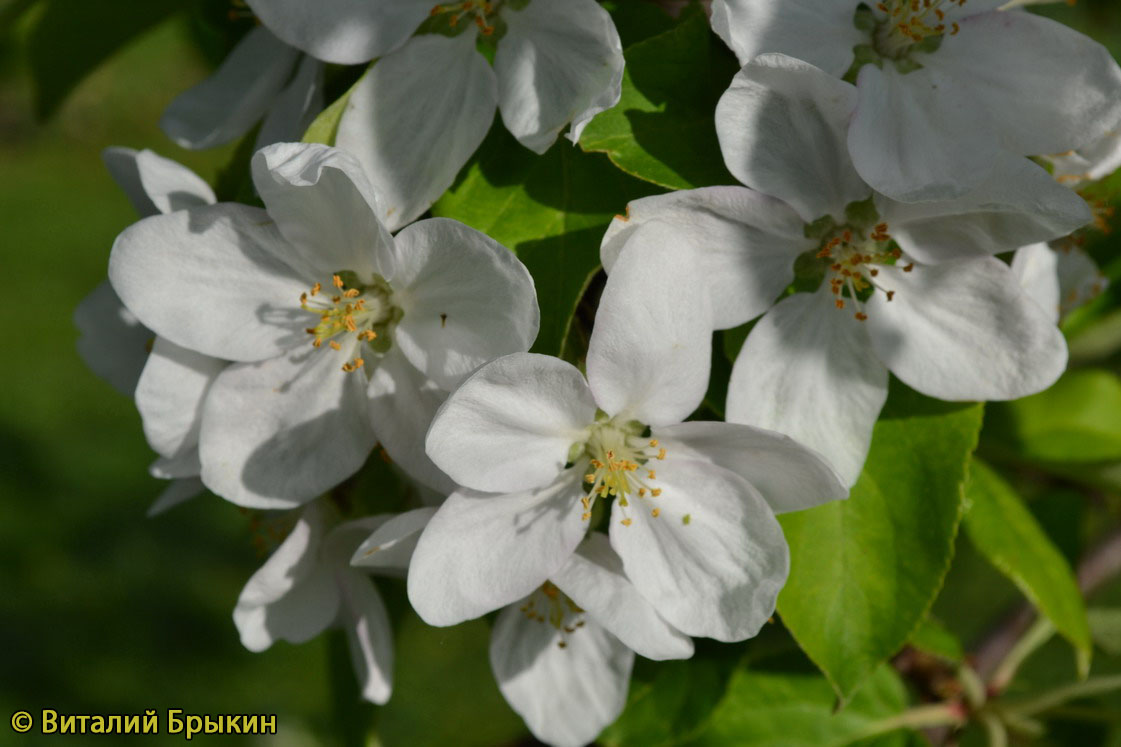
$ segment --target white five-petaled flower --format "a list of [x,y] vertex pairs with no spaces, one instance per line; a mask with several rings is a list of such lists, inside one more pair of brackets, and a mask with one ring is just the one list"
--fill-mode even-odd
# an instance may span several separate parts
[[667,251],[610,278],[601,301],[587,359],[587,378],[565,361],[541,355],[515,353],[488,364],[468,378],[440,409],[427,436],[427,451],[435,463],[463,487],[448,498],[423,533],[409,570],[408,589],[413,608],[431,625],[452,625],[525,598],[563,568],[603,509],[610,509],[610,540],[636,590],[669,623],[684,634],[728,641],[751,637],[770,616],[788,569],[788,550],[773,512],[800,509],[845,496],[843,488],[818,456],[786,437],[747,426],[683,420],[701,403],[707,384],[711,329],[704,297],[677,255]]
[[341,523],[332,522],[333,510],[319,500],[305,507],[290,533],[259,570],[249,580],[240,595],[232,616],[244,646],[254,652],[264,651],[279,639],[298,644],[311,639],[333,625],[345,629],[353,664],[365,699],[381,705],[389,699],[392,688],[394,655],[391,629],[385,606],[368,573],[401,577],[406,570],[417,533],[431,515],[432,509],[419,509],[398,515],[379,515]]
[[[1010,268],[988,255],[1017,248],[1029,234],[1042,241],[1063,235],[1091,219],[1086,203],[1025,158],[1007,157],[998,162],[997,175],[965,197],[941,203],[904,204],[875,195],[857,173],[845,148],[845,127],[856,103],[855,89],[806,63],[780,55],[764,55],[740,71],[717,108],[717,127],[729,171],[749,187],[714,187],[637,200],[609,229],[600,252],[611,276],[644,257],[640,249],[681,252],[706,280],[715,329],[733,328],[767,312],[752,330],[737,359],[728,389],[727,420],[778,430],[823,453],[850,485],[858,478],[869,447],[872,427],[887,396],[888,370],[922,393],[948,400],[1011,399],[1045,389],[1065,368],[1067,346],[1052,321],[1024,294]],[[803,257],[805,283],[819,272],[817,293],[796,293],[775,302],[795,279],[795,259]]]
[[635,653],[656,660],[689,658],[693,652],[692,641],[669,625],[641,595],[625,575],[622,562],[603,533],[593,532],[582,542],[565,565],[533,593],[503,610],[496,620],[491,637],[490,660],[502,694],[539,740],[556,747],[578,747],[590,743],[623,712]]
[[465,375],[496,356],[529,348],[539,325],[532,277],[511,253],[486,236],[455,221],[436,219],[416,223],[393,237],[377,218],[377,200],[359,165],[346,153],[319,145],[279,144],[260,150],[253,160],[254,182],[268,210],[230,204],[199,207],[143,220],[118,237],[110,261],[110,280],[127,307],[155,333],[187,349],[233,362],[214,381],[203,404],[199,440],[202,480],[211,490],[242,506],[288,509],[306,502],[357,471],[377,439],[405,471],[439,491],[451,484],[423,455],[423,435],[436,408]]
[[299,141],[313,120],[323,108],[323,63],[282,42],[265,28],[257,27],[249,32],[234,48],[213,75],[175,98],[162,115],[160,125],[165,134],[183,148],[204,149],[220,146],[246,134],[260,121],[261,126],[256,138],[257,149],[277,142]]
[[[590,118],[619,102],[623,64],[621,42],[610,15],[594,0],[456,0],[322,0],[310,6],[305,0],[248,0],[251,7],[266,26],[283,39],[321,60],[349,64],[379,58],[352,92],[338,129],[336,144],[359,157],[383,201],[381,219],[393,230],[417,218],[445,191],[485,137],[498,110],[507,129],[525,146],[540,154],[547,150],[568,123],[574,143]],[[493,65],[476,48],[480,39],[495,45]]]
[[[122,303],[107,280],[77,306],[73,320],[82,333],[76,346],[88,366],[124,394],[135,397],[149,444],[161,456],[149,467],[152,476],[172,481],[148,510],[149,515],[156,515],[202,492],[197,444],[201,402],[210,385],[226,362],[182,348],[148,330]],[[152,152],[113,147],[102,152],[106,165],[141,217],[156,215],[214,203],[215,197],[208,184],[186,167]]]
[[933,0],[916,4],[911,0],[885,0],[863,4],[858,0],[714,0],[712,26],[745,65],[761,53],[782,53],[810,62],[836,77],[854,71],[859,99],[845,139],[858,173],[878,191],[907,202],[959,197],[990,179],[1002,153],[1045,156],[1096,142],[1121,119],[1121,69],[1102,45],[1058,23],[1020,10],[997,10],[1006,0]]

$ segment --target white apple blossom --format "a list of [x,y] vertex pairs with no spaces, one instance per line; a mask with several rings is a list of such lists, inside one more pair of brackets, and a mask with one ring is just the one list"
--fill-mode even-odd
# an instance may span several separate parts
[[[383,201],[381,218],[393,231],[420,216],[448,187],[487,134],[497,108],[507,129],[527,148],[543,154],[568,124],[573,143],[592,116],[615,105],[620,98],[623,64],[621,42],[610,15],[593,0],[461,0],[436,4],[431,0],[328,0],[309,5],[301,0],[250,0],[249,5],[273,33],[320,59],[346,64],[379,58],[353,90],[338,128],[336,144],[359,157]],[[493,65],[476,47],[481,39],[494,46]]]
[[[858,477],[869,447],[872,427],[887,396],[888,370],[922,393],[948,400],[1012,399],[1047,388],[1066,366],[1066,344],[1054,324],[1026,297],[1008,266],[986,255],[1017,248],[1025,235],[1056,238],[1091,218],[1086,203],[1025,158],[1009,157],[998,164],[997,176],[966,197],[941,203],[904,204],[874,194],[856,171],[845,148],[845,126],[856,102],[855,89],[806,63],[780,55],[763,55],[740,72],[717,108],[717,129],[729,171],[749,187],[714,187],[640,199],[609,228],[600,251],[609,274],[631,271],[623,260],[632,244],[663,252],[668,243],[687,256],[703,278],[714,309],[713,329],[732,328],[765,314],[752,330],[736,362],[729,386],[726,419],[781,431],[824,454],[849,485]],[[794,279],[797,258],[821,281],[815,293],[796,293],[775,302]]]
[[738,641],[754,635],[771,614],[788,569],[788,550],[773,512],[810,507],[846,494],[828,467],[811,451],[780,435],[743,425],[682,421],[700,404],[707,385],[711,330],[705,296],[682,265],[688,259],[669,251],[651,254],[610,278],[601,300],[587,358],[587,379],[571,364],[543,355],[515,354],[493,361],[468,378],[439,411],[427,436],[427,450],[432,460],[463,488],[450,495],[423,532],[410,568],[407,591],[415,610],[431,625],[452,625],[525,598],[563,568],[609,500],[611,542],[636,590],[667,622],[686,635]]
[[[339,523],[333,519],[334,511],[321,500],[307,505],[289,535],[245,585],[232,615],[244,646],[255,653],[268,649],[277,639],[297,644],[310,640],[330,627],[341,627],[346,631],[351,657],[365,699],[381,705],[388,700],[392,690],[394,656],[391,626],[382,600],[368,572],[400,577],[408,565],[409,535],[417,531],[432,509],[419,509],[399,515],[380,515]],[[362,569],[351,565],[351,559],[362,546],[369,557],[381,548],[369,543],[373,540],[399,545],[398,550],[376,556],[379,562],[367,562]]]
[[712,25],[744,65],[761,53],[782,53],[810,62],[836,77],[855,75],[859,100],[847,132],[846,144],[860,177],[879,191],[905,202],[958,198],[991,178],[1003,154],[1042,155],[1063,152],[1095,142],[1121,119],[1121,69],[1103,46],[1063,25],[1021,10],[998,10],[1003,0],[934,0],[916,5],[910,0],[886,0],[864,4],[857,0],[714,0]]
[[[160,456],[149,469],[153,476],[172,481],[147,512],[156,515],[202,492],[197,453],[198,425],[202,396],[226,362],[187,351],[159,337],[142,324],[122,303],[106,280],[78,305],[73,319],[81,334],[76,347],[89,367],[126,395],[135,396],[149,443]],[[141,217],[215,203],[215,197],[208,184],[186,167],[151,152],[113,147],[103,151],[104,162]]]
[[557,747],[580,747],[595,740],[599,733],[619,716],[625,706],[635,653],[657,660],[689,658],[693,652],[692,641],[669,625],[640,594],[624,573],[623,565],[604,534],[593,532],[582,542],[565,565],[533,593],[503,610],[496,619],[491,638],[490,661],[501,692],[538,740]]
[[279,40],[265,28],[257,27],[250,31],[234,48],[213,75],[175,98],[164,112],[160,122],[161,129],[182,148],[205,149],[225,144],[244,135],[260,122],[261,126],[256,138],[257,149],[274,143],[299,140],[323,107],[323,64]]
[[502,354],[528,349],[538,330],[538,311],[531,276],[511,253],[484,235],[452,220],[420,221],[393,237],[377,218],[377,199],[357,162],[345,152],[319,145],[278,144],[259,151],[253,159],[253,180],[268,209],[229,204],[200,207],[146,219],[125,231],[117,240],[110,261],[110,280],[128,308],[155,333],[186,349],[232,362],[211,385],[203,405],[199,441],[202,480],[211,490],[236,503],[257,508],[289,508],[303,504],[357,471],[377,439],[407,473],[431,487],[446,491],[450,485],[419,448],[431,417],[448,391],[478,366]]

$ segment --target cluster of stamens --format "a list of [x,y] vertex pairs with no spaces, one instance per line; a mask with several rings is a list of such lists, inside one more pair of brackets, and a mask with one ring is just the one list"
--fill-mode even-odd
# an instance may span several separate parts
[[[879,269],[874,265],[894,263],[902,257],[902,251],[897,247],[884,245],[891,241],[886,224],[881,223],[875,226],[867,237],[861,236],[849,228],[841,229],[825,242],[816,256],[820,259],[830,260],[828,280],[836,309],[846,309],[846,292],[847,302],[852,303],[856,310],[854,315],[857,320],[865,322],[868,318],[860,299],[877,290],[882,291],[889,302],[893,300],[896,291],[884,288],[877,283]],[[906,272],[913,271],[913,262],[901,268]]]
[[490,22],[489,17],[494,14],[498,3],[493,0],[464,0],[460,2],[435,5],[430,12],[431,17],[448,14],[448,23],[452,28],[456,28],[464,18],[471,18],[483,36],[489,36],[495,33],[495,27]]
[[[331,349],[338,351],[343,347],[335,338],[353,333],[359,342],[371,342],[378,337],[371,326],[381,320],[385,311],[383,303],[375,303],[373,308],[370,301],[359,288],[347,288],[341,276],[336,274],[332,276],[333,294],[328,296],[319,282],[315,283],[310,290],[300,295],[300,306],[303,310],[319,314],[320,323],[305,330],[313,339],[312,346],[319,349],[325,341]],[[364,366],[365,360],[357,356],[342,365],[343,372],[353,372]]]
[[[562,638],[558,642],[558,647],[567,648],[566,637],[585,625],[583,617],[584,611],[550,582],[546,581],[539,590],[526,601],[519,609],[529,620],[541,623],[547,622],[560,632]],[[569,622],[570,615],[573,619]]]
[[[584,511],[582,515],[583,520],[590,520],[592,507],[597,499],[615,498],[624,515],[623,525],[628,526],[632,523],[625,510],[629,505],[628,497],[633,496],[644,499],[648,496],[654,498],[661,496],[663,490],[652,485],[657,479],[656,471],[650,463],[666,459],[666,449],[660,446],[658,440],[627,433],[611,426],[606,426],[588,441],[589,471],[583,478],[588,487],[587,493],[581,500]],[[655,507],[650,510],[653,517],[659,516],[661,510]]]
[[874,6],[887,16],[880,27],[877,37],[879,50],[887,56],[894,56],[902,53],[910,46],[921,42],[930,37],[941,36],[945,34],[956,35],[960,30],[959,23],[952,21],[946,24],[946,12],[940,7],[944,5],[962,7],[967,0],[882,0]]

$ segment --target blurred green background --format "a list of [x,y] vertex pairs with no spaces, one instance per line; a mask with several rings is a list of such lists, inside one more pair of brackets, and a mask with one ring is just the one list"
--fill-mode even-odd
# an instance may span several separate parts
[[[347,729],[372,718],[338,660],[339,638],[323,637],[301,647],[281,643],[260,655],[242,649],[229,614],[245,581],[262,561],[248,514],[209,495],[149,521],[143,512],[164,485],[145,472],[151,459],[133,404],[88,372],[75,351],[74,307],[104,276],[112,239],[136,217],[101,163],[100,150],[109,145],[146,147],[185,163],[212,183],[234,147],[194,154],[177,148],[158,131],[157,120],[170,99],[206,76],[210,64],[183,16],[159,23],[133,39],[82,82],[45,123],[37,119],[27,36],[43,7],[34,7],[12,24],[13,9],[32,3],[0,1],[0,254],[6,286],[0,297],[0,345],[5,363],[0,388],[0,722],[0,745],[35,742],[8,732],[6,720],[15,710],[129,714],[176,708],[195,713],[277,713],[280,733],[268,743],[288,745],[359,742]],[[488,626],[481,620],[448,630],[428,629],[410,614],[400,614],[396,686],[392,702],[376,714],[381,745],[497,745],[526,741],[524,728],[500,698],[486,662]],[[968,643],[1021,600],[1014,586],[976,555],[964,540],[936,614]],[[1073,562],[1102,514],[1081,508],[1082,501],[1050,483],[1040,486],[1032,507]],[[1044,9],[1121,51],[1121,8],[1111,0]],[[1069,648],[1056,639],[1029,667],[1027,679],[1045,683],[1074,674]],[[1121,729],[1108,723],[1087,728],[1076,719],[1058,732],[1055,744],[1121,744]],[[402,607],[403,585],[380,582],[395,608]],[[1121,588],[1115,583],[1099,600],[1121,603]],[[133,0],[79,0],[88,9]],[[70,736],[67,743],[105,742],[94,736]],[[59,44],[57,65],[68,65],[66,44]],[[1115,237],[1101,254],[1117,255]],[[159,742],[179,742],[183,737],[160,735]],[[739,647],[727,647],[728,657],[743,653]]]

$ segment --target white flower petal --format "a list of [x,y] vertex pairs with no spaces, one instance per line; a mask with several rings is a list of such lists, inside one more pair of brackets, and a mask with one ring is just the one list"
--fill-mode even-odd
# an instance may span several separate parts
[[247,0],[248,5],[263,24],[288,43],[323,61],[345,65],[363,63],[385,54],[406,40],[427,16],[433,5],[432,0],[320,0],[314,4],[301,0]]
[[188,350],[161,338],[157,338],[139,381],[136,392],[136,404],[141,416],[145,435],[149,444],[157,453],[169,458],[181,453],[185,449],[196,450],[201,419],[202,403],[207,391],[220,372],[227,366],[226,362]]
[[985,113],[956,80],[930,66],[903,75],[888,64],[882,70],[874,65],[865,65],[858,75],[858,105],[849,128],[848,147],[857,172],[874,189],[897,200],[908,202],[954,199],[976,188],[991,175],[1000,145]]
[[184,479],[174,479],[162,492],[148,509],[145,515],[150,518],[161,514],[197,496],[206,490],[199,478],[193,477]]
[[391,518],[379,527],[363,541],[353,553],[350,561],[352,566],[398,571],[407,569],[421,533],[437,510],[435,507],[425,507],[405,512]]
[[198,477],[201,472],[201,464],[198,453],[196,432],[193,436],[193,441],[178,453],[170,457],[159,456],[149,467],[149,474],[159,479],[169,479],[192,478]]
[[726,420],[780,432],[823,455],[846,485],[852,485],[859,476],[871,442],[872,428],[887,397],[888,375],[884,366],[875,358],[865,329],[852,316],[851,309],[833,309],[833,298],[826,292],[793,295],[779,303],[752,329],[736,361],[729,381]]
[[382,200],[380,218],[392,231],[403,227],[424,213],[452,184],[458,172],[482,142],[491,125],[497,103],[497,84],[493,70],[475,46],[476,32],[470,30],[453,38],[432,34],[412,38],[404,47],[378,60],[355,87],[338,128],[336,145],[357,155]]
[[346,352],[313,349],[310,345],[304,350],[257,364],[234,364],[221,373],[205,399],[200,444],[203,481],[213,492],[239,505],[258,508],[291,508],[307,502],[353,474],[361,467],[375,442],[366,411],[365,378],[360,372],[345,373],[340,370]]
[[1061,245],[1055,250],[1058,256],[1057,268],[1059,283],[1061,314],[1065,314],[1093,299],[1103,292],[1110,282],[1089,255],[1079,247],[1071,245]]
[[843,220],[845,205],[868,198],[872,189],[858,176],[848,152],[847,131],[857,100],[856,88],[805,62],[777,54],[767,54],[753,60],[734,77],[730,88],[722,95],[716,110],[717,132],[727,169],[743,184],[784,201],[796,210],[807,224],[828,214]]
[[547,621],[531,620],[514,605],[504,610],[497,618],[491,637],[490,660],[500,691],[513,709],[524,721],[536,738],[555,747],[582,747],[594,741],[601,731],[618,717],[625,707],[634,654],[616,638],[591,620],[571,634],[564,635]]
[[394,651],[392,630],[384,603],[372,580],[363,573],[347,569],[336,570],[335,579],[338,586],[340,599],[339,620],[346,631],[349,651],[364,700],[380,705],[385,704],[391,696],[393,683]]
[[842,76],[853,62],[853,47],[865,41],[863,33],[854,26],[853,19],[857,3],[834,0],[789,0],[778,5],[771,0],[713,0],[711,26],[736,54],[741,64],[746,64],[762,53],[779,52],[806,61],[837,77]]
[[324,108],[324,64],[310,56],[303,56],[290,83],[279,93],[266,115],[257,136],[256,148],[282,142],[295,142],[301,140],[315,118]]
[[869,336],[878,356],[893,373],[911,387],[927,395],[950,401],[1015,399],[1047,389],[1062,373],[1067,363],[1067,348],[1064,338],[1046,312],[1023,291],[1011,270],[997,259],[985,258],[931,266],[917,266],[909,273],[898,267],[881,267],[880,284],[896,291],[890,304],[881,292],[874,295],[867,304]]
[[1025,292],[1044,310],[1051,321],[1057,325],[1060,317],[1061,295],[1058,277],[1058,253],[1053,251],[1047,243],[1037,243],[1022,247],[1015,252],[1010,267]]
[[143,217],[214,203],[216,199],[211,187],[191,170],[175,161],[161,156],[149,150],[138,151],[126,148],[110,147],[102,152],[103,160],[114,179],[130,199],[138,214]]
[[992,176],[977,189],[955,200],[918,203],[901,203],[885,198],[876,201],[882,218],[888,225],[890,233],[906,253],[919,262],[930,264],[1002,253],[1030,243],[1050,240],[1065,236],[1092,220],[1091,211],[1083,198],[1073,191],[1059,184],[1043,169],[1025,158],[1003,153],[998,159]]
[[1025,12],[989,12],[962,19],[959,34],[946,37],[940,50],[931,57],[931,64],[954,77],[953,85],[967,90],[978,106],[985,108],[1006,146],[1021,155],[1039,155],[1057,153],[1089,144],[1101,138],[1121,120],[1121,69],[1102,45],[1056,21]]
[[640,655],[656,660],[689,658],[695,651],[691,640],[668,624],[640,594],[624,573],[622,561],[612,548],[606,534],[592,532],[563,567],[549,578],[563,593],[588,614],[591,621],[603,627]]
[[[641,198],[628,204],[626,216],[616,217],[609,226],[601,245],[601,259],[608,274],[612,273],[619,255],[638,229],[651,220],[679,226],[677,252],[691,255],[690,261],[704,279],[706,292],[711,300],[714,328],[723,329],[743,324],[766,310],[794,278],[793,264],[798,255],[816,245],[817,241],[805,239],[803,221],[794,210],[779,200],[749,189],[738,187],[709,187]],[[659,246],[658,231],[645,235],[654,237],[653,244]]]
[[273,357],[308,338],[303,329],[311,315],[299,309],[299,296],[310,284],[287,265],[287,256],[293,253],[262,209],[223,203],[147,218],[125,230],[116,240],[110,259],[109,280],[125,305],[153,332],[179,345],[213,357],[236,361],[254,361]]
[[569,469],[547,487],[519,493],[490,494],[464,490],[452,493],[427,525],[414,552],[408,575],[408,597],[423,621],[436,626],[448,626],[474,618],[528,595],[568,560],[585,533],[586,523],[582,518],[580,476]]
[[740,477],[708,462],[669,458],[659,466],[656,485],[663,491],[659,497],[632,498],[626,508],[617,499],[611,512],[610,542],[623,560],[625,571],[638,590],[669,623],[687,635],[709,637],[728,642],[753,637],[773,613],[778,593],[786,581],[790,556],[780,526],[761,495]]
[[540,154],[549,148],[565,125],[571,122],[573,143],[578,139],[580,130],[595,114],[612,107],[619,101],[624,63],[621,42],[611,17],[593,0],[565,0],[564,4],[549,0],[532,0],[523,8],[506,8],[500,14],[508,29],[497,46],[494,64],[498,82],[500,110],[505,126],[523,145]]
[[448,394],[409,363],[396,346],[374,363],[367,391],[370,422],[375,434],[391,460],[415,480],[444,496],[455,490],[455,483],[434,464],[425,452],[425,438],[431,422]]
[[289,80],[299,53],[275,37],[265,27],[256,27],[242,39],[212,76],[177,97],[166,109],[159,124],[166,135],[183,148],[204,149],[228,143],[249,131],[262,117]]
[[313,504],[304,511],[289,535],[265,563],[249,580],[240,595],[233,616],[244,646],[251,651],[263,651],[278,639],[299,643],[309,640],[330,625],[335,618],[339,602],[338,592],[329,569],[318,562],[324,530],[324,518],[319,504]]
[[90,369],[124,395],[132,396],[147,360],[149,349],[156,335],[138,321],[135,315],[124,306],[108,281],[102,281],[75,309],[73,320],[80,333],[77,345],[79,354]]
[[692,261],[692,253],[679,251],[686,241],[686,228],[653,222],[638,228],[621,252],[602,294],[587,356],[587,378],[597,405],[611,416],[623,415],[653,426],[683,421],[700,403],[708,386],[713,323],[704,279]]
[[525,266],[510,251],[482,233],[454,220],[435,218],[412,224],[396,236],[400,267],[393,280],[394,301],[405,313],[395,332],[394,342],[416,367],[449,391],[479,366],[502,355],[528,350],[537,336],[540,317],[533,280]]
[[1073,188],[1087,181],[1095,181],[1105,178],[1121,168],[1121,131],[1116,126],[1100,139],[1075,150],[1047,157],[1053,166],[1055,178],[1064,184]]
[[377,217],[378,200],[357,160],[341,150],[318,144],[296,143],[280,143],[259,150],[251,160],[254,183],[279,231],[298,253],[300,265],[323,275],[350,269],[365,281],[374,273],[392,277],[395,268],[393,239]]
[[658,428],[653,434],[668,453],[711,462],[742,477],[764,497],[773,512],[778,513],[802,510],[847,497],[847,491],[833,471],[819,454],[783,434],[740,424],[698,421]]
[[137,164],[137,157],[140,151],[131,148],[112,146],[104,149],[101,154],[103,162],[116,183],[121,188],[140,217],[147,217],[161,212],[153,203],[143,186]]
[[596,406],[584,378],[575,367],[556,358],[536,354],[520,353],[503,357],[483,367],[460,386],[435,417],[427,437],[427,452],[434,462],[455,481],[472,489],[499,492],[536,488],[553,482],[566,465],[571,446],[586,439],[586,430],[594,421]]

